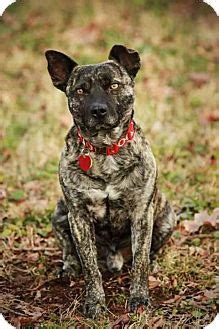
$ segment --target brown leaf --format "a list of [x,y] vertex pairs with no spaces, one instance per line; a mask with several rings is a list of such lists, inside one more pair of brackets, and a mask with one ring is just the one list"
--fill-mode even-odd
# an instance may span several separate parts
[[203,114],[201,111],[199,118],[200,122],[202,125],[206,125],[213,122],[218,122],[219,120],[219,115],[218,110],[214,110],[216,111],[205,111]]
[[16,324],[17,328],[18,326],[22,328],[23,326],[24,325],[31,324],[37,321],[42,315],[43,314],[39,314],[39,315],[32,317],[19,316],[16,320]]
[[144,305],[140,305],[142,306],[138,306],[137,309],[136,313],[139,315],[144,313],[146,308],[145,307]]
[[218,223],[219,225],[219,208],[215,208],[213,211],[212,215],[210,215],[207,221],[209,223],[213,226],[216,227],[217,225]]
[[218,291],[217,293],[216,289],[214,290],[205,290],[204,292],[204,296],[208,298],[207,299],[211,300],[213,299],[217,299],[218,297]]
[[153,289],[160,285],[160,280],[159,280],[152,276],[149,276],[149,288],[152,289]]
[[201,86],[209,81],[209,74],[205,72],[194,72],[190,73],[189,77],[190,79],[198,88],[201,87]]
[[162,302],[162,304],[171,304],[177,302],[175,301],[180,301],[182,298],[183,297],[179,295],[175,295],[174,297]]
[[123,326],[129,322],[130,321],[130,317],[128,313],[124,313],[126,314],[122,314],[119,318],[118,317],[114,323],[113,323],[111,328],[114,329],[121,328],[121,326]]
[[214,227],[219,223],[219,208],[215,208],[211,216],[206,212],[208,211],[203,211],[194,215],[194,219],[192,220],[184,220],[182,223],[182,224],[187,232],[192,233],[194,233],[198,231],[200,227],[206,224],[209,224]]
[[206,115],[206,120],[209,122],[215,122],[219,121],[219,114],[213,113],[209,114],[207,117]]
[[28,253],[26,257],[26,260],[32,262],[36,262],[39,258],[39,253],[35,252],[33,253]]
[[192,233],[197,232],[201,225],[194,220],[184,220],[182,223],[182,224],[187,232]]

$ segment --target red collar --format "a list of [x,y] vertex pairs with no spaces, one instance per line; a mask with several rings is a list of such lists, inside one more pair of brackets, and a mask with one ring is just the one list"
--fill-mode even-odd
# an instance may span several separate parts
[[[77,132],[78,136],[78,139],[79,143],[83,144],[83,148],[78,158],[78,164],[80,168],[84,171],[88,171],[92,166],[93,162],[91,156],[90,157],[90,152],[97,152],[97,148],[92,145],[89,141],[85,140],[83,136],[81,135],[80,131]],[[130,141],[133,139],[135,133],[134,124],[133,120],[131,120],[127,131],[125,137],[121,138],[118,142],[109,147],[106,147],[104,152],[107,156],[116,154],[119,152],[120,148],[124,146]],[[104,149],[99,149],[102,150]]]
[[[107,156],[116,154],[119,152],[120,148],[124,146],[130,141],[134,138],[135,131],[134,127],[134,123],[132,119],[127,130],[125,137],[121,138],[117,143],[115,143],[111,146],[105,148],[106,152],[105,150]],[[83,151],[97,152],[97,148],[93,146],[90,142],[84,139],[79,130],[78,130],[77,134],[78,134],[78,141],[84,145],[84,147]]]

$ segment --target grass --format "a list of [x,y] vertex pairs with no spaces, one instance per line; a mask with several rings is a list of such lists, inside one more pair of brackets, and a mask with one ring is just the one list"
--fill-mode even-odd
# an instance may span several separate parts
[[71,124],[71,118],[67,111],[67,104],[64,95],[53,88],[47,72],[44,51],[48,49],[57,49],[71,55],[81,64],[92,63],[105,60],[111,46],[116,43],[122,43],[139,51],[142,61],[142,68],[136,80],[136,119],[141,125],[152,146],[159,168],[159,178],[161,187],[171,200],[176,211],[180,210],[182,219],[193,219],[195,213],[206,210],[210,213],[217,207],[217,194],[218,120],[217,110],[219,99],[218,85],[219,81],[219,69],[217,51],[219,20],[208,5],[191,1],[130,1],[128,5],[122,0],[116,2],[86,1],[79,2],[50,0],[40,2],[34,0],[26,3],[18,2],[5,11],[0,23],[0,37],[4,50],[0,52],[2,89],[1,94],[0,143],[0,207],[3,250],[1,281],[1,305],[3,314],[15,325],[30,328],[66,328],[73,327],[114,328],[131,327],[198,328],[211,322],[216,312],[215,278],[216,274],[216,240],[219,234],[210,228],[203,228],[196,234],[188,234],[180,224],[174,233],[173,238],[151,266],[150,279],[152,306],[148,312],[129,316],[124,310],[127,303],[130,267],[125,268],[123,274],[118,278],[105,275],[105,287],[109,312],[99,322],[85,319],[80,311],[84,296],[83,276],[76,282],[69,279],[62,281],[57,278],[57,269],[60,264],[60,252],[51,231],[50,216],[60,192],[57,176],[58,161],[65,135]]

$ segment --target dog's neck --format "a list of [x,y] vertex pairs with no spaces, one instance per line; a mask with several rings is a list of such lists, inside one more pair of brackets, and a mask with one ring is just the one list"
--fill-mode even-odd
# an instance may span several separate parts
[[107,155],[112,155],[118,153],[120,148],[123,147],[129,142],[133,139],[135,131],[134,124],[133,120],[132,120],[128,122],[128,125],[126,129],[121,129],[120,132],[118,128],[116,132],[115,133],[115,138],[112,138],[112,135],[104,135],[101,142],[100,146],[96,144],[93,144],[91,140],[89,140],[85,139],[80,129],[78,129],[78,142],[82,144],[84,151],[89,151],[93,152],[104,153]]
[[109,147],[118,142],[126,133],[132,120],[133,115],[130,116],[132,117],[127,118],[123,118],[123,119],[117,127],[113,128],[109,131],[103,130],[98,131],[96,135],[94,136],[90,135],[87,131],[80,127],[75,123],[77,129],[83,137],[83,138],[94,146],[94,147],[99,148]]

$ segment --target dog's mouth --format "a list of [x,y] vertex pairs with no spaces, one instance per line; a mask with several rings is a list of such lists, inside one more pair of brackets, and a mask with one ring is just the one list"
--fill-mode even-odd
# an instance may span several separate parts
[[82,129],[82,127],[78,127],[80,130],[83,137],[88,141],[94,145],[92,146],[99,147],[104,147],[109,146],[116,142],[120,137],[123,131],[122,126],[118,120],[116,123],[108,125],[104,124],[105,125],[98,124],[94,127],[92,128],[84,126]]
[[119,119],[118,119],[111,122],[98,122],[94,123],[94,122],[85,123],[84,125],[84,129],[87,136],[92,137],[98,136],[99,133],[104,134],[110,134],[115,128],[119,126],[120,122]]
[[90,134],[90,137],[94,137],[99,136],[97,135],[101,132],[102,134],[106,133],[104,134],[110,134],[115,128],[119,126],[119,122],[114,123],[116,124],[111,125],[103,124],[104,125],[100,124],[97,124],[95,127],[91,128],[87,128],[87,131],[86,131],[89,136]]

